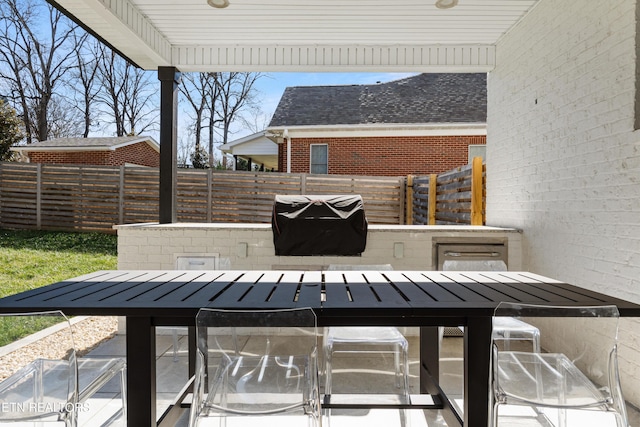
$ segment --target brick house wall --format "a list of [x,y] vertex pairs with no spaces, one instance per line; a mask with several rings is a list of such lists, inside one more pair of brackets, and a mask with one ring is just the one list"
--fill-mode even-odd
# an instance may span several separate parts
[[118,166],[126,164],[133,164],[152,167],[159,167],[160,160],[158,152],[145,142],[125,146],[112,151],[53,151],[29,152],[28,155],[31,163],[60,164],[78,164],[112,166]]
[[148,144],[144,142],[141,142],[136,144],[132,144],[118,149],[112,152],[112,158],[111,156],[112,165],[121,165],[127,163],[131,163],[144,166],[155,167],[159,167],[160,161],[160,157],[159,152],[155,150]]
[[[402,176],[412,174],[421,174],[440,173],[468,163],[468,146],[475,144],[486,144],[486,136],[408,136],[386,137],[318,138],[291,138],[291,173],[310,173],[310,144],[328,144],[328,174],[395,176]],[[278,145],[278,166],[280,171],[286,171],[286,156],[287,146],[286,142]]]

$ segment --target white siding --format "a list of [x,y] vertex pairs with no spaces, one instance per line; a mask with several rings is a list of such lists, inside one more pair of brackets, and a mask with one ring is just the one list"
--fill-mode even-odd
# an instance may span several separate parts
[[[640,133],[633,131],[635,83],[635,0],[584,1],[542,0],[523,20],[499,42],[496,52],[497,65],[488,78],[487,207],[487,225],[518,227],[523,231],[523,268],[534,272],[634,301],[640,303]],[[635,321],[621,321],[621,355],[624,396],[636,405],[640,404],[640,355],[636,341],[640,341],[640,326]]]

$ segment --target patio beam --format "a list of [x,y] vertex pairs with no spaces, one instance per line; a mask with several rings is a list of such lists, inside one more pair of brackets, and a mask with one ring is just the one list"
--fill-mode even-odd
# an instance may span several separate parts
[[158,78],[160,82],[160,149],[159,206],[159,222],[163,224],[176,222],[177,216],[177,119],[178,87],[180,83],[180,72],[174,67],[158,67]]
[[355,42],[351,44],[304,44],[271,46],[267,44],[243,43],[228,45],[218,43],[209,45],[171,45],[171,62],[184,71],[213,71],[276,72],[288,71],[315,72],[319,71],[352,72],[470,72],[485,73],[494,69],[496,61],[495,45],[489,44],[404,44],[391,46],[382,44],[363,44]]

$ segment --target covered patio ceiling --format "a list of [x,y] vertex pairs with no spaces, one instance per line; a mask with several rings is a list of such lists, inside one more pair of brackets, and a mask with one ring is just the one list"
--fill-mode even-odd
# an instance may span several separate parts
[[[540,0],[229,0],[228,7],[214,8],[204,0],[48,0],[141,68],[152,70],[165,66],[175,67],[182,72],[199,71],[343,71],[488,72],[495,65],[495,43]],[[210,0],[224,5],[225,0]]]

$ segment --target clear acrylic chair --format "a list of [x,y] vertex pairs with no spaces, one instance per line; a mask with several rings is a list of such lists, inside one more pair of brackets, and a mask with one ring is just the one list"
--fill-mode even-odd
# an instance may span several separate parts
[[593,425],[624,427],[628,426],[625,404],[620,385],[617,356],[618,309],[614,306],[576,307],[555,307],[502,302],[495,310],[494,319],[509,317],[536,322],[543,331],[543,352],[531,351],[527,343],[519,349],[513,340],[510,349],[505,349],[501,331],[494,329],[491,359],[491,393],[493,401],[491,427],[513,425],[517,418],[534,417],[540,425],[551,425],[561,427]]
[[332,395],[332,383],[333,353],[371,354],[380,355],[388,353],[393,355],[395,371],[395,386],[401,390],[401,394],[407,403],[409,398],[408,371],[408,341],[396,327],[331,327],[326,329],[324,345],[325,369],[325,394]]
[[235,417],[290,416],[298,415],[307,418],[310,425],[321,425],[321,419],[317,361],[317,323],[315,314],[310,308],[279,310],[251,311],[219,310],[202,308],[196,316],[196,332],[198,338],[195,381],[190,417],[190,427],[196,427],[212,421],[224,426]]
[[116,420],[126,420],[126,412],[127,408],[126,397],[126,360],[122,358],[81,357],[77,359],[78,371],[78,402],[80,410],[91,409],[88,400],[92,397],[114,378],[118,377],[120,391],[121,409],[110,417],[103,425],[107,425]]
[[[376,402],[406,404],[410,402],[408,347],[408,341],[398,328],[389,326],[363,327],[329,327],[324,329],[324,362],[325,384],[324,393],[336,403],[338,395],[333,394],[333,382],[334,354],[338,353],[382,357],[389,355],[393,356],[395,375],[395,387],[399,389],[399,393],[381,393],[376,396]],[[393,269],[390,264],[374,265],[347,265],[333,264],[328,267],[326,271],[332,271],[388,271]],[[407,410],[400,408],[399,413],[402,427],[408,425],[408,417]],[[366,283],[365,277],[352,274],[349,278],[349,284],[356,284],[360,279],[362,283]],[[367,394],[366,389],[360,393]],[[366,398],[373,399],[373,395]],[[327,416],[332,415],[328,411]]]
[[[395,376],[395,386],[401,390],[402,403],[408,403],[410,393],[408,379],[409,366],[408,359],[408,341],[396,327],[329,327],[324,329],[324,357],[325,387],[324,392],[327,396],[332,394],[333,379],[332,370],[334,353],[372,354],[377,355],[392,354],[394,358]],[[343,265],[331,264],[326,271],[379,271],[392,270],[392,266],[388,264],[378,265]],[[349,283],[356,283],[355,279]]]
[[[507,350],[511,341],[521,341],[525,340],[529,341],[534,351],[540,352],[540,334],[539,329],[534,326],[515,318],[503,317],[495,318],[493,327],[496,332],[502,339]],[[507,267],[504,261],[500,260],[448,260],[443,263],[443,271],[507,271]],[[450,332],[448,335],[463,335]],[[458,330],[463,331],[462,326]]]
[[0,414],[0,424],[19,422],[23,425],[30,423],[37,425],[44,423],[63,423],[67,426],[72,427],[78,426],[78,412],[95,393],[114,376],[121,374],[123,412],[126,417],[126,405],[124,377],[125,366],[124,359],[79,359],[76,355],[71,324],[68,318],[60,311],[50,312],[0,314],[0,330],[7,338],[6,354],[18,350],[23,342],[12,342],[26,335],[25,342],[28,346],[30,360],[21,360],[4,372],[5,377],[0,384],[0,400],[2,407]]

